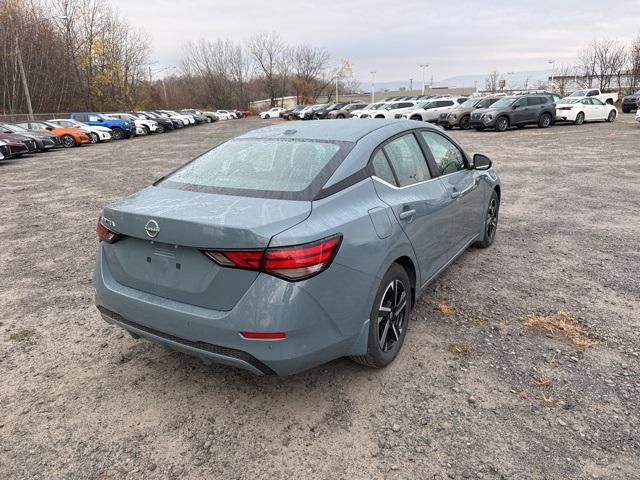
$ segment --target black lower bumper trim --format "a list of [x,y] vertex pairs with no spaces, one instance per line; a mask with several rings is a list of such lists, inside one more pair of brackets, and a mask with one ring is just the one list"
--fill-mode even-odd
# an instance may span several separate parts
[[98,310],[104,315],[113,319],[122,324],[167,340],[196,349],[230,358],[241,360],[251,365],[260,371],[265,375],[275,375],[276,373],[266,365],[248,353],[240,350],[211,344],[206,342],[198,341],[191,341],[144,326],[126,319],[120,315],[101,306],[97,306]]

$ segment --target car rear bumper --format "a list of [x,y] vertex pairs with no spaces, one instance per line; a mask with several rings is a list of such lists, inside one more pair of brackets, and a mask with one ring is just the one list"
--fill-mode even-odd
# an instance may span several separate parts
[[[259,375],[271,374],[284,375],[294,374],[343,356],[365,354],[369,320],[363,315],[348,314],[349,309],[343,309],[345,318],[336,318],[303,286],[304,282],[292,283],[261,273],[238,303],[230,311],[219,311],[187,304],[137,290],[118,283],[109,272],[107,262],[103,260],[100,245],[94,280],[96,304],[104,320],[123,328],[136,337],[144,337],[164,346],[196,356],[206,363],[214,362],[241,367]],[[368,291],[377,283],[373,277],[361,278],[365,275],[334,263],[325,274],[333,270],[332,276],[343,281],[329,282],[337,292],[348,291],[348,284],[359,280],[358,287]],[[244,338],[239,332],[284,332],[287,338],[275,340],[253,340]],[[370,311],[365,305],[369,300],[368,295],[358,295],[362,302],[355,308],[359,312]],[[351,298],[349,303],[359,303]]]

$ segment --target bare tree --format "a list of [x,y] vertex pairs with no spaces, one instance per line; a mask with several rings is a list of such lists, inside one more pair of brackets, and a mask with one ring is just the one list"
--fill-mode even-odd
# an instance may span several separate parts
[[640,32],[636,37],[633,42],[629,48],[628,54],[629,72],[630,76],[629,87],[629,93],[634,92],[640,85]]
[[498,89],[499,78],[500,76],[500,72],[496,70],[495,70],[490,73],[489,74],[485,80],[485,89],[488,91],[492,92],[496,92]]
[[556,72],[556,74],[553,78],[553,85],[551,85],[551,89],[556,89],[561,97],[565,97],[568,93],[567,88],[573,82],[574,78],[573,71],[574,73],[574,67],[568,64],[561,64]]
[[269,96],[271,106],[275,106],[277,97],[282,93],[285,87],[286,83],[290,56],[286,45],[277,33],[272,32],[270,33],[260,33],[253,36],[248,43],[248,49],[255,62],[257,69],[263,80],[265,90]]
[[616,80],[617,88],[621,89],[621,81],[627,62],[627,53],[625,47],[617,41],[606,39],[594,41],[580,53],[579,57],[580,65],[583,75],[581,82],[583,87],[590,88],[596,83],[601,90],[605,90],[611,87],[612,81]]
[[291,83],[297,99],[297,103],[304,103],[314,101],[320,93],[322,85],[321,79],[324,75],[328,67],[330,56],[328,52],[322,48],[313,47],[307,44],[303,44],[289,49],[293,76]]

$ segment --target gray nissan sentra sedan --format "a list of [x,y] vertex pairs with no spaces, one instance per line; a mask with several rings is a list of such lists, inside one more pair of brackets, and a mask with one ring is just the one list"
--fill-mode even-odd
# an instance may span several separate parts
[[145,189],[105,208],[96,227],[100,240],[94,277],[97,307],[106,321],[121,327],[137,338],[141,336],[170,348],[198,356],[204,361],[240,366],[257,374],[292,374],[346,355],[370,367],[385,367],[396,357],[405,339],[412,306],[426,285],[471,245],[487,247],[495,240],[500,198],[500,182],[487,157],[477,154],[472,158],[441,129],[421,122],[390,120],[339,121],[327,120],[272,126],[253,131],[213,148]]

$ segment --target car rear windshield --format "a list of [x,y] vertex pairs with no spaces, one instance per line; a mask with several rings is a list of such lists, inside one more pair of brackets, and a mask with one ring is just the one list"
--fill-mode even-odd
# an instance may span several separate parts
[[350,142],[338,142],[311,140],[274,139],[237,139],[225,143],[209,151],[185,165],[167,177],[161,184],[168,187],[225,194],[273,198],[302,199],[311,200],[320,189],[352,146]]

